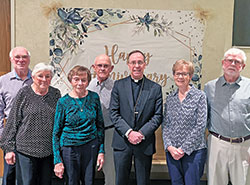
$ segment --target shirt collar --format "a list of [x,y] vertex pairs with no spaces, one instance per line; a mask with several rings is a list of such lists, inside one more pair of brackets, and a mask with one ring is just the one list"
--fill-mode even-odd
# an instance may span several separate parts
[[101,83],[100,83],[98,79],[96,77],[96,86],[107,86],[111,80],[112,79],[108,78]]
[[219,80],[220,80],[221,86],[223,86],[229,84],[231,85],[234,84],[240,85],[240,80],[241,82],[242,78],[240,75],[239,77],[235,82],[230,84],[231,83],[228,83],[225,79],[223,75]]
[[[18,75],[14,69],[11,73],[10,78],[11,79],[17,79],[21,80],[21,79]],[[27,79],[30,79],[31,77],[31,70],[29,70],[27,76],[26,80]]]
[[141,79],[137,80],[132,78],[131,74],[130,76],[131,80],[132,81],[136,83],[140,82],[140,80],[141,82],[144,77],[144,74],[143,77]]
[[[189,84],[191,87],[188,93],[187,92],[187,97],[189,94],[192,95],[195,93],[194,90],[194,86],[191,84]],[[177,88],[174,93],[174,96],[178,95],[179,89],[180,88]]]

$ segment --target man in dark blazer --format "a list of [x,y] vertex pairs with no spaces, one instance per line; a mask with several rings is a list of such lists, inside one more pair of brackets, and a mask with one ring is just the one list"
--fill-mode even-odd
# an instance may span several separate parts
[[110,114],[111,120],[114,124],[115,128],[112,145],[114,152],[114,157],[116,176],[116,185],[128,185],[132,162],[133,159],[136,177],[137,185],[144,185],[149,184],[150,178],[150,173],[152,161],[152,155],[156,152],[155,145],[155,132],[161,123],[162,121],[162,93],[161,86],[154,82],[148,79],[144,75],[144,70],[146,66],[144,54],[138,50],[131,51],[128,56],[128,66],[131,73],[129,77],[116,81],[112,90],[110,106]]

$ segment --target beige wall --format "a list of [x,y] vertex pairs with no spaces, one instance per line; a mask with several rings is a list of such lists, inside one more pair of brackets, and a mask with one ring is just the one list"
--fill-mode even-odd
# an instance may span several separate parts
[[[231,47],[233,15],[233,0],[164,0],[101,0],[60,0],[59,2],[65,7],[78,7],[111,8],[138,9],[151,9],[174,10],[194,10],[197,6],[209,12],[209,18],[206,22],[206,28],[203,46],[203,77],[202,84],[203,84],[210,80],[215,78],[221,74],[221,59],[225,50]],[[12,6],[14,15],[13,20],[13,27],[14,29],[12,33],[13,45],[17,46],[21,45],[27,47],[31,52],[32,58],[31,63],[31,67],[33,67],[35,63],[49,61],[48,47],[49,39],[48,35],[49,31],[49,27],[48,19],[42,14],[42,5],[50,5],[51,3],[57,1],[49,0],[12,0]],[[243,75],[250,77],[250,64],[243,70]],[[250,62],[250,49],[244,49],[248,57]]]

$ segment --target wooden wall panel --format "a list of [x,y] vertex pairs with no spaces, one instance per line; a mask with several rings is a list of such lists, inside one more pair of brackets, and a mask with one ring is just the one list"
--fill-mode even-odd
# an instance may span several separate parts
[[9,53],[11,46],[11,31],[10,8],[10,0],[1,0],[0,11],[0,76],[10,71],[11,67],[11,65],[9,59]]
[[[10,17],[11,13],[10,4],[10,0],[1,0],[0,11],[0,76],[10,71],[11,69],[11,64],[9,60],[9,52],[11,48],[11,21]],[[0,151],[0,177],[2,177],[3,173],[3,153],[1,149]]]

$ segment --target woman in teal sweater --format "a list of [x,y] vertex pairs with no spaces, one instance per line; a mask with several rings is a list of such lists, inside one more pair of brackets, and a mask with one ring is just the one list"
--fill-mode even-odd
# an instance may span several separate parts
[[87,185],[93,185],[94,175],[96,163],[97,161],[98,169],[99,171],[101,169],[104,162],[104,125],[100,101],[97,93],[90,91],[86,89],[91,79],[91,75],[89,70],[82,66],[76,66],[68,73],[68,79],[72,86],[72,91],[64,96],[58,101],[55,118],[55,122],[53,136],[54,170],[57,177],[62,178],[64,173],[64,167],[66,172],[66,177],[68,185],[77,185],[81,183]]

